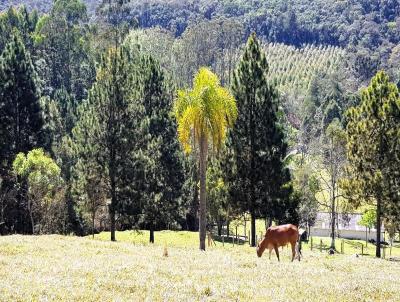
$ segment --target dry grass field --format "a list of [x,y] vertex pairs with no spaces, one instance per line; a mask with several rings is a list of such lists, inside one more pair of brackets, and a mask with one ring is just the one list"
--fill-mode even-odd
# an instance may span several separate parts
[[247,246],[209,248],[206,252],[199,252],[196,247],[168,247],[168,257],[163,256],[164,248],[161,244],[152,246],[122,242],[114,243],[86,238],[55,236],[15,236],[0,237],[0,301],[7,301],[400,301],[400,263],[352,255],[342,255],[328,256],[317,251],[303,250],[304,257],[301,262],[290,262],[287,250],[283,251],[282,261],[278,263],[275,257],[269,260],[266,254],[261,258],[257,258],[254,250]]

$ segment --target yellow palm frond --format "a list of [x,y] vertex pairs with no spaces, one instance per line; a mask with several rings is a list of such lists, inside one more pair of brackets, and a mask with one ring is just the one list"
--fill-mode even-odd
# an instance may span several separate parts
[[237,109],[235,100],[228,90],[220,86],[220,82],[217,76],[207,68],[201,68],[194,78],[193,90],[189,91],[179,90],[177,99],[175,100],[174,111],[178,124],[178,137],[185,151],[190,153],[191,149],[190,143],[191,135],[194,134],[195,140],[199,140],[204,135],[211,140],[214,148],[218,150],[226,138],[227,127],[232,127],[237,117]]

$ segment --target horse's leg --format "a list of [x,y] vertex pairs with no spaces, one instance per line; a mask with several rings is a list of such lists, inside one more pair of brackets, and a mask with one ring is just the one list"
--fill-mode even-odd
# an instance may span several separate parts
[[302,256],[300,248],[300,242],[296,242],[296,251],[298,255],[298,261],[300,261],[301,256]]
[[296,246],[295,248],[296,244],[297,243],[291,243],[292,253],[292,263],[295,258],[296,252]]
[[278,247],[275,243],[274,248],[274,249],[278,259],[278,263],[280,261],[279,258],[279,254]]

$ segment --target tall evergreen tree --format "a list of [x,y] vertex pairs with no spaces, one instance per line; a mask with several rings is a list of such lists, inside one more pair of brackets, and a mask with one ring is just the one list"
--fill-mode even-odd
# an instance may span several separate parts
[[[27,152],[40,144],[41,129],[43,124],[41,108],[39,101],[39,92],[37,86],[37,77],[29,55],[26,51],[23,43],[18,35],[14,35],[6,47],[0,58],[0,156],[1,160],[0,165],[0,176],[3,180],[3,186],[12,186],[13,181],[11,180],[10,173],[12,162],[18,152]],[[20,202],[7,208],[16,215],[9,215],[8,227],[10,227],[19,221],[21,225],[15,226],[17,230],[21,231],[24,224],[21,212],[25,212],[21,197]]]
[[38,18],[37,12],[33,11],[29,13],[26,8],[22,6],[18,9],[11,6],[6,12],[0,14],[0,53],[4,50],[6,45],[11,39],[15,32],[19,32],[23,43],[25,46],[27,51],[32,52],[33,50],[33,44],[32,33],[34,32],[35,28]]
[[176,133],[176,123],[171,114],[172,110],[173,92],[171,85],[169,85],[158,63],[151,56],[145,56],[142,60],[141,64],[142,100],[149,126],[149,130],[146,151],[148,161],[145,167],[145,184],[143,200],[141,212],[142,224],[150,230],[150,242],[154,243],[154,229],[161,227],[166,227],[170,224],[176,222],[180,210],[182,185],[184,181],[184,174],[179,144]]
[[37,88],[37,77],[29,55],[26,51],[22,42],[18,35],[14,35],[0,58],[0,117],[1,133],[0,152],[3,159],[11,159],[19,152],[26,152],[37,145],[43,121],[42,120],[41,109],[39,101],[39,92]]
[[129,29],[137,26],[137,22],[135,18],[131,13],[131,9],[129,8],[129,4],[132,0],[102,0],[102,1],[98,8],[98,13],[102,20],[102,33],[104,37],[104,44],[115,48],[119,47],[121,45],[129,31]]
[[283,161],[287,151],[287,146],[282,128],[278,121],[278,107],[277,94],[274,88],[268,81],[268,63],[255,34],[252,34],[248,41],[241,60],[234,74],[232,89],[234,96],[237,100],[239,116],[236,124],[230,134],[233,153],[233,168],[230,177],[230,192],[233,199],[243,211],[248,211],[251,215],[251,245],[256,246],[256,233],[255,222],[257,217],[268,215],[272,218],[277,217],[284,221],[284,214],[287,206],[282,202],[282,208],[279,208],[279,201],[288,201],[290,191],[285,186],[290,180],[290,174]]
[[139,52],[123,48],[112,49],[104,56],[98,69],[96,82],[90,91],[88,100],[80,108],[80,119],[73,131],[77,144],[79,156],[87,162],[96,161],[99,175],[103,178],[108,191],[107,196],[111,201],[109,207],[111,234],[111,240],[115,242],[116,214],[124,209],[134,199],[132,181],[139,178],[144,180],[144,171],[136,169],[142,167],[141,161],[143,145],[147,135],[144,131],[148,122],[144,115],[144,108],[138,99],[140,95],[137,65]]
[[381,257],[381,231],[382,217],[387,217],[399,213],[400,203],[399,189],[400,153],[400,94],[395,84],[390,82],[387,75],[382,71],[376,74],[368,87],[361,92],[361,104],[351,108],[347,111],[347,152],[349,164],[349,178],[343,183],[356,207],[362,201],[367,201],[376,205],[376,225],[377,229],[376,246],[376,257]]
[[68,210],[68,214],[66,224],[66,231],[76,233],[74,234],[83,235],[83,231],[75,210],[76,201],[72,197],[71,189],[72,185],[72,180],[71,169],[76,163],[78,159],[73,149],[73,144],[71,138],[72,130],[75,125],[77,117],[77,106],[75,100],[70,97],[64,88],[56,92],[53,99],[46,97],[42,97],[42,106],[44,114],[44,125],[43,130],[45,139],[44,145],[50,152],[55,159],[57,163],[61,168],[62,176],[65,181],[64,199]]

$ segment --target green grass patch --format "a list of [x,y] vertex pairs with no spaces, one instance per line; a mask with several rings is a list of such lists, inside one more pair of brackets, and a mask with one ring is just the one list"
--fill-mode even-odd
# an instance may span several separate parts
[[[199,236],[198,232],[179,231],[155,231],[155,246],[185,248],[191,249],[199,247]],[[350,240],[337,238],[335,242],[336,250],[340,253],[342,252],[341,243],[344,240],[343,253],[350,255],[361,255],[374,257],[375,253],[375,245],[366,242],[362,240]],[[117,241],[126,242],[144,246],[151,245],[149,242],[149,231],[140,230],[142,231],[130,231],[116,232],[116,237]],[[311,240],[312,242],[314,252],[323,252],[325,255],[330,247],[331,239],[327,237],[312,237],[312,239],[307,242],[302,242],[302,246],[303,250],[311,250]],[[239,246],[236,241],[234,245],[232,241],[225,238],[224,243],[220,237],[214,236],[215,247],[212,248],[240,248],[248,251],[253,249],[250,247],[248,242],[239,241]],[[385,257],[400,257],[400,245],[396,243],[390,251],[390,247],[386,247],[385,252]],[[102,232],[102,233],[95,235],[95,240],[110,241],[110,232]],[[361,245],[363,245],[363,249],[361,249]],[[322,250],[321,247],[321,241],[322,243]]]
[[[168,257],[163,256],[164,246],[142,244],[139,237],[147,238],[145,233],[132,237],[129,232],[117,233],[118,242],[105,241],[108,234],[99,234],[98,239],[104,236],[104,240],[94,240],[86,238],[55,236],[10,236],[0,237],[0,253],[0,278],[2,282],[0,289],[0,301],[217,301],[400,301],[398,282],[400,278],[400,263],[366,257],[356,257],[352,255],[329,255],[304,248],[302,261],[289,262],[289,249],[285,248],[281,252],[281,263],[274,256],[270,261],[266,255],[261,258],[256,257],[255,250],[247,246],[223,247],[211,248],[204,252],[199,251],[196,244],[191,247],[180,247],[168,246]],[[196,233],[181,233],[160,232],[177,246],[182,245],[185,240],[197,240]],[[161,243],[162,234],[156,234],[156,239]],[[23,253],[8,252],[23,249]]]
[[[343,249],[343,254],[357,254],[361,255],[362,251],[365,256],[374,256],[376,247],[373,243],[366,243],[365,240],[351,240],[347,239],[337,238],[335,241],[335,246],[337,251],[341,253],[342,251],[342,241],[344,242]],[[331,243],[331,239],[327,237],[312,237],[313,250],[320,251],[321,242],[322,240],[322,250],[325,251],[329,249]],[[390,246],[385,246],[385,257],[400,257],[400,245],[395,243],[391,249]],[[302,243],[303,248],[311,249],[311,240],[307,243]],[[360,248],[362,244],[363,248]]]
[[[178,231],[155,231],[155,245],[160,246],[185,247],[190,247],[192,248],[198,246],[199,238],[198,232]],[[139,245],[149,245],[149,231],[143,230],[133,231],[127,230],[129,231],[116,232],[116,240],[119,241],[133,243]],[[110,232],[103,232],[99,234],[96,234],[94,238],[98,240],[106,241],[110,241]]]

